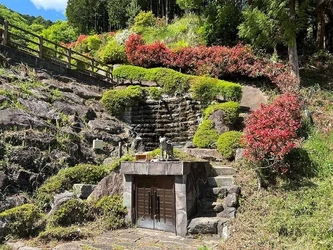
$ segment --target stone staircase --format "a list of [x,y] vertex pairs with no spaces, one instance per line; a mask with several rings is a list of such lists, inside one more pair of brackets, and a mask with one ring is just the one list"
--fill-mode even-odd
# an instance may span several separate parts
[[224,165],[218,162],[213,162],[210,175],[205,188],[199,201],[198,215],[190,221],[188,228],[188,233],[192,235],[200,234],[205,234],[216,235],[224,239],[228,237],[228,221],[235,218],[238,206],[239,206],[238,200],[240,192],[240,188],[235,185],[234,176],[236,174],[236,170],[230,165]]

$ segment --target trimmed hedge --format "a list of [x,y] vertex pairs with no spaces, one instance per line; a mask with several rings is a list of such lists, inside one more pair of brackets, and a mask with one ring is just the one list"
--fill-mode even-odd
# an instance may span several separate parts
[[110,114],[117,116],[122,115],[125,110],[126,107],[134,106],[133,105],[144,98],[144,93],[143,89],[139,86],[130,86],[125,89],[113,89],[108,91],[103,94],[102,99],[102,103],[106,109],[110,112]]
[[193,143],[196,147],[201,148],[216,148],[216,145],[215,145],[217,141],[219,136],[218,131],[214,128],[213,123],[211,120],[204,120],[199,126],[195,134],[193,139]]
[[224,111],[225,115],[224,116],[224,122],[228,125],[232,125],[237,119],[239,115],[240,109],[239,103],[235,102],[227,102],[223,103],[220,103],[212,105],[208,107],[204,110],[204,119],[208,119],[211,114],[215,111],[217,110],[221,110]]
[[174,70],[165,68],[158,68],[146,69],[141,67],[126,65],[124,66],[120,66],[113,70],[113,76],[119,78],[127,79],[133,81],[153,81],[162,88],[163,93],[171,95],[180,95],[185,93],[189,88],[189,81],[192,77],[189,75],[183,74]]
[[190,76],[168,68],[155,68],[147,69],[136,66],[125,65],[115,68],[113,71],[113,76],[117,78],[127,79],[133,81],[153,81],[162,88],[163,93],[175,95],[183,95],[190,88],[194,98],[201,101],[205,104],[207,104],[216,99],[216,96],[220,95],[227,101],[238,101],[241,99],[242,91],[241,85],[234,83],[216,79],[217,78]]
[[229,131],[220,135],[218,139],[217,146],[218,151],[221,153],[224,158],[229,159],[233,158],[235,154],[237,148],[243,147],[241,145],[241,144],[240,140],[242,136],[242,132],[236,131]]
[[193,77],[190,84],[191,86],[190,90],[192,93],[194,99],[201,101],[203,105],[207,105],[211,102],[215,100],[218,95],[222,96],[224,100],[229,101],[240,101],[242,94],[242,86],[238,84],[230,82],[216,79],[218,78],[205,77]]

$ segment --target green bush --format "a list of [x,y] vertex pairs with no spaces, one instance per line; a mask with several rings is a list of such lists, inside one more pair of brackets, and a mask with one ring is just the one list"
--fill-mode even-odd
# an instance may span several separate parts
[[123,202],[121,197],[119,195],[115,195],[111,197],[110,196],[106,196],[102,198],[92,205],[93,210],[96,215],[102,217],[101,220],[103,222],[105,229],[110,230],[112,230],[120,228],[124,226],[125,224],[125,216],[127,213],[126,207],[123,206]]
[[118,78],[122,78],[124,79],[141,81],[146,79],[145,75],[147,70],[145,68],[134,66],[129,65],[125,65],[115,68],[112,73],[114,77]]
[[193,77],[191,80],[191,86],[190,90],[192,93],[194,99],[201,101],[203,105],[207,105],[211,102],[215,100],[218,95],[222,96],[225,101],[240,101],[242,93],[242,89],[241,85],[230,82],[225,81],[216,79],[217,78],[206,77],[200,76],[202,77]]
[[195,133],[193,140],[193,144],[197,147],[202,148],[211,148],[216,147],[216,143],[218,139],[219,135],[217,130],[213,127],[214,125],[212,121],[210,120],[204,120],[199,126],[196,132]]
[[162,98],[162,96],[163,92],[161,88],[155,87],[149,87],[148,89],[148,93],[151,98],[155,100],[158,100]]
[[32,204],[26,204],[10,209],[4,211],[0,213],[0,220],[6,222],[7,224],[5,228],[7,235],[11,235],[21,237],[26,237],[30,236],[35,235],[42,225],[44,221],[44,217],[38,207]]
[[89,53],[91,51],[97,51],[101,45],[102,43],[102,42],[98,35],[91,35],[93,36],[88,36],[86,40],[87,40],[87,45]]
[[124,63],[128,60],[127,59],[125,51],[125,46],[123,45],[119,45],[113,37],[111,40],[110,38],[106,46],[101,49],[99,53],[100,60],[105,63],[111,64]]
[[233,158],[235,155],[235,153],[236,149],[242,147],[240,140],[242,136],[242,132],[236,131],[230,131],[223,133],[219,136],[217,144],[217,148],[224,158],[229,159]]
[[81,70],[85,70],[89,69],[91,62],[91,60],[84,56],[79,55],[75,54],[72,56],[71,63],[74,68]]
[[48,242],[52,240],[65,241],[72,241],[86,238],[90,235],[89,232],[82,231],[82,229],[77,226],[72,226],[70,227],[50,227],[48,228],[44,231],[39,234],[38,238],[43,242]]
[[126,107],[128,107],[132,106],[144,98],[144,93],[143,89],[139,86],[130,86],[125,89],[116,89],[110,90],[104,93],[102,97],[102,103],[106,109],[110,112],[110,114],[117,116],[121,115],[124,111]]
[[204,110],[204,119],[208,119],[211,114],[215,111],[220,110],[224,111],[224,122],[228,125],[232,125],[236,121],[239,116],[240,108],[239,103],[235,102],[226,102],[224,103],[220,103],[212,105],[208,107]]
[[151,27],[155,25],[156,21],[156,18],[152,12],[153,11],[144,12],[146,11],[141,11],[134,19],[133,31],[134,31],[139,34],[143,32],[145,28]]
[[55,226],[69,226],[75,224],[80,224],[87,221],[91,221],[95,219],[86,201],[82,201],[74,198],[67,201],[63,204],[61,205],[59,209],[54,212],[49,218],[48,222],[48,226],[54,227]]
[[121,66],[114,69],[113,74],[115,77],[122,78],[130,80],[143,81],[153,81],[162,88],[163,93],[175,95],[179,95],[183,94],[188,90],[189,86],[189,81],[192,76],[180,73],[174,70],[165,68],[158,68],[146,69],[141,67],[133,66],[125,65],[127,66]]
[[73,167],[61,169],[58,174],[51,177],[44,182],[39,188],[36,196],[38,204],[44,209],[48,209],[53,201],[54,194],[63,192],[63,191],[72,189],[73,184],[78,183],[96,184],[106,176],[113,170],[120,166],[121,161],[129,161],[133,160],[133,157],[125,156],[110,165],[105,165],[97,166],[99,165],[81,164],[77,165]]
[[162,87],[164,93],[171,95],[180,95],[184,94],[189,87],[189,81],[191,77],[191,76],[187,75],[171,69],[163,68],[154,68],[152,69],[147,69],[147,73],[145,78],[148,80],[155,81],[158,85]]

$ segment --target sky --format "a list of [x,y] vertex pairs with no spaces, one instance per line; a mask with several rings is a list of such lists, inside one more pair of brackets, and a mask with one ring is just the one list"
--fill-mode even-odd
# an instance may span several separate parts
[[21,14],[26,14],[34,16],[42,16],[44,19],[53,21],[62,20],[66,20],[65,13],[66,6],[67,4],[67,0],[0,0],[0,4],[4,5],[8,8]]

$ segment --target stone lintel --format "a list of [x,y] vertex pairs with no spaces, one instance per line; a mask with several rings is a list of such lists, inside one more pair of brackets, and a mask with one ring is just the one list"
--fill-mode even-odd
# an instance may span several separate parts
[[163,161],[159,162],[122,162],[121,165],[121,171],[120,169],[121,174],[130,175],[186,175],[190,173],[191,166],[193,162],[170,161],[168,161]]

